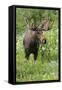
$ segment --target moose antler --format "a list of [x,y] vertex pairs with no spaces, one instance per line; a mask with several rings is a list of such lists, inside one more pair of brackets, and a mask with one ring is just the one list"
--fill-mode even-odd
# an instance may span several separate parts
[[33,19],[26,16],[27,17],[24,17],[25,22],[27,27],[27,29],[31,30],[31,29],[36,27],[35,23],[34,23]]
[[24,17],[25,22],[27,27],[28,30],[30,26],[30,25],[28,17]]
[[48,31],[49,29],[50,24],[50,20],[46,19],[45,21],[44,19],[38,27],[39,30],[44,31]]

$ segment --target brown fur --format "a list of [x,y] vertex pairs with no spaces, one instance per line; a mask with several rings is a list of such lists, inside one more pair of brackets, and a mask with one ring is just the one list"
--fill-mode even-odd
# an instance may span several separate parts
[[[40,42],[42,43],[42,40],[43,42],[44,44],[46,42],[44,41],[43,40],[44,38],[45,37],[41,34],[44,34],[42,32],[38,34],[38,32],[36,30],[32,31],[34,30],[28,30],[25,34],[24,41],[23,39],[23,43],[25,50],[25,56],[28,60],[31,53],[34,54],[34,60],[38,59],[37,58],[39,46]],[[40,37],[41,35],[42,37],[42,39],[40,39]]]

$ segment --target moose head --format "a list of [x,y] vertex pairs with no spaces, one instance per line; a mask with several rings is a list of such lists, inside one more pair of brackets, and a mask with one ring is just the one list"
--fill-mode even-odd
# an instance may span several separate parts
[[36,32],[36,35],[40,42],[42,44],[46,43],[46,38],[44,34],[44,32],[51,30],[50,29],[50,20],[46,19],[42,21],[39,25],[34,27],[30,27],[29,31],[30,30]]
[[44,32],[51,30],[50,29],[50,20],[46,19],[42,21],[37,28],[37,35],[41,43],[46,43],[46,38],[44,34]]

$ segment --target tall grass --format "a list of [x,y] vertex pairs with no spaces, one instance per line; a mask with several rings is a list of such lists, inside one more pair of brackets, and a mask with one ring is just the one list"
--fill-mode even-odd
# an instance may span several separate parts
[[[41,46],[39,47],[38,56],[36,64],[34,64],[34,61],[33,56],[31,53],[29,60],[26,60],[24,51],[23,42],[23,38],[25,33],[23,32],[22,34],[18,34],[16,38],[17,39],[16,42],[17,40],[16,45],[16,81],[18,82],[33,81],[38,81],[42,80],[40,81],[47,80],[58,80],[58,47],[57,38],[57,34],[55,38],[53,31],[50,32],[46,33],[46,36],[48,36],[47,39],[47,44],[45,44],[41,49]],[[49,37],[49,35],[51,35],[52,33],[53,37]],[[43,56],[42,54],[43,52]]]
[[[54,10],[40,9],[35,9],[21,8],[17,8],[16,11],[16,82],[34,81],[38,81],[42,80],[40,81],[47,80],[58,80],[58,73],[59,73],[58,71],[59,65],[58,66],[59,62],[58,64],[59,60],[58,51],[59,51],[58,44],[58,36],[59,28],[58,30],[59,22],[59,14],[58,10]],[[23,44],[23,40],[25,33],[26,30],[28,25],[34,23],[34,25],[38,25],[37,26],[46,18],[48,18],[52,24],[51,28],[50,29],[52,30],[45,32],[45,36],[47,41],[47,43],[43,45],[40,45],[38,53],[37,61],[35,65],[34,62],[34,61],[32,53],[29,58],[29,60],[26,60],[24,50]],[[25,19],[26,19],[27,17],[28,21],[27,23]]]

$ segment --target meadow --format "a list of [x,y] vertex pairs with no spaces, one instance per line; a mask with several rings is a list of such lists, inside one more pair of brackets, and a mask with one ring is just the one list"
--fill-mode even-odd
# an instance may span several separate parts
[[[38,13],[38,11],[40,12],[38,9],[36,12],[34,9],[33,11],[35,11],[34,14],[33,16],[35,17],[31,17],[33,13],[32,13],[32,9],[30,12],[30,10],[22,9],[18,8],[17,10],[16,8],[16,82],[21,82],[34,81],[38,81],[53,80],[58,80],[59,77],[58,76],[59,62],[58,64],[59,59],[58,54],[59,50],[58,45],[59,40],[58,42],[58,34],[59,30],[58,25],[58,11],[54,10],[51,11],[51,12],[48,10],[42,10],[41,9],[40,17],[44,17],[43,18],[47,16],[50,16],[51,21],[53,21],[54,22],[50,31],[45,32],[45,35],[47,42],[45,45],[40,45],[38,53],[38,55],[37,60],[35,65],[34,63],[33,54],[30,55],[29,60],[26,60],[25,55],[23,44],[23,39],[26,31],[26,27],[24,19],[25,15],[29,15],[27,16],[32,18],[30,19],[33,19],[35,22],[34,23],[38,21],[39,22],[40,19],[39,16],[36,16],[36,13]],[[44,16],[41,16],[42,15]],[[39,20],[38,19],[39,17]]]

